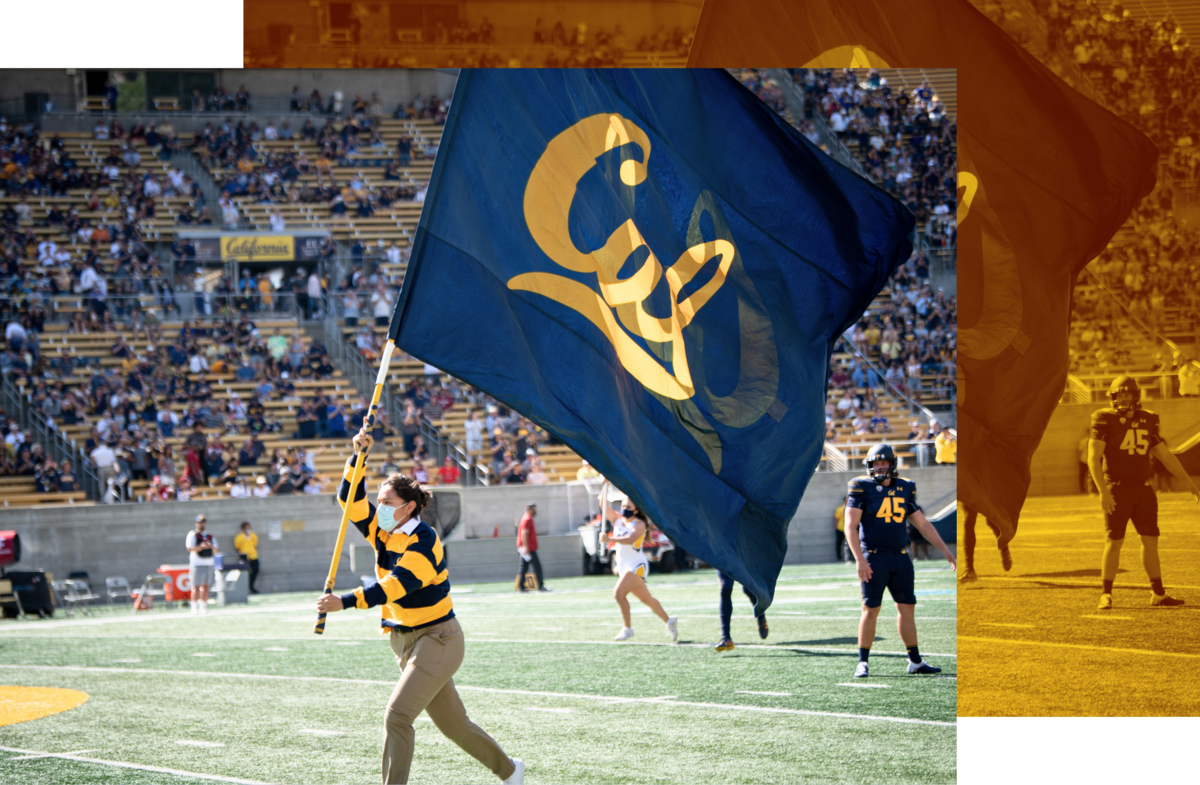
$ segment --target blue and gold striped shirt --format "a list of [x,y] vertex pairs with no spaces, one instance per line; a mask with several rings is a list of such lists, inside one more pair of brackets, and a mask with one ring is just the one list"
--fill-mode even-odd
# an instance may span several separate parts
[[[363,609],[381,605],[383,633],[389,633],[393,629],[408,631],[440,623],[454,617],[443,545],[434,529],[416,517],[388,533],[378,528],[376,506],[367,500],[365,477],[356,490],[349,517],[376,552],[375,569],[378,583],[341,596],[344,607]],[[345,510],[349,495],[353,464],[353,457],[347,463],[338,496],[339,502]]]

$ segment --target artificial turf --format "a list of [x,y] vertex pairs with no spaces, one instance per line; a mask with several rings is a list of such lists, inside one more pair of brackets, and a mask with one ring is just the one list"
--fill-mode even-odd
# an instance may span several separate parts
[[[454,601],[467,641],[466,659],[454,679],[470,715],[512,755],[527,761],[527,783],[643,783],[954,782],[956,774],[955,576],[941,562],[917,562],[918,628],[926,660],[945,669],[941,677],[908,677],[889,602],[881,616],[868,687],[852,684],[859,589],[851,566],[836,564],[784,568],[769,616],[770,638],[760,642],[746,598],[735,593],[734,651],[717,654],[716,577],[712,570],[651,576],[650,590],[679,621],[680,644],[670,645],[660,622],[634,600],[634,640],[618,644],[611,640],[621,625],[608,576],[551,580],[552,594],[516,595],[510,583],[455,585]],[[374,611],[332,613],[324,636],[313,635],[315,593],[255,596],[250,605],[213,610],[206,618],[175,611],[98,610],[96,616],[0,624],[0,684],[59,687],[85,691],[90,700],[72,710],[0,728],[0,748],[74,754],[80,757],[263,783],[363,783],[379,781],[382,712],[399,673]],[[10,760],[28,753],[0,751],[0,782],[184,782],[192,777],[65,759]],[[411,783],[485,783],[497,780],[426,721],[418,721]]]
[[1101,593],[1100,567],[1105,535],[1099,496],[1037,497],[1027,501],[1012,545],[1013,567],[1007,574],[1001,569],[993,538],[981,521],[978,526],[977,581],[960,587],[963,606],[958,626],[967,676],[960,705],[962,716],[1195,716],[1200,685],[1200,573],[1197,567],[1200,539],[1195,524],[1198,509],[1188,494],[1159,494],[1160,560],[1166,591],[1187,603],[1179,608],[1150,608],[1151,593],[1140,555],[1141,544],[1131,524],[1124,543],[1110,611],[1096,609]]

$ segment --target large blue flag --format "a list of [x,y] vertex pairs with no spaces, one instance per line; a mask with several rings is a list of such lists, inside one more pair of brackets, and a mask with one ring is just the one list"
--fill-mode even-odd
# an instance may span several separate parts
[[909,251],[914,217],[902,204],[823,154],[723,70],[464,70],[460,75],[417,233],[393,328],[398,347],[485,391],[550,431],[583,456],[688,552],[730,573],[758,596],[760,612],[769,605],[786,549],[786,530],[822,452],[827,373],[834,340],[859,317]]

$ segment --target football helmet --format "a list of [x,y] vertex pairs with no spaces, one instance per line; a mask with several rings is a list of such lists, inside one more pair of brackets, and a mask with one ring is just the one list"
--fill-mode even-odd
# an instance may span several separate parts
[[[1141,389],[1134,377],[1123,375],[1114,379],[1108,391],[1110,405],[1119,412],[1126,415],[1140,409]],[[1118,396],[1124,393],[1130,393],[1133,401],[1118,402]]]
[[[870,476],[878,482],[886,479],[895,478],[897,474],[898,462],[894,450],[889,444],[883,443],[872,446],[864,462]],[[889,462],[888,468],[884,474],[876,474],[873,464],[884,459]]]

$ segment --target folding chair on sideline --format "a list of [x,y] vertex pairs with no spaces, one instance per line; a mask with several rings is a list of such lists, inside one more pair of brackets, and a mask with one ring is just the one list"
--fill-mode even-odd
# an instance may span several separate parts
[[146,605],[145,599],[149,597],[152,604],[154,597],[161,597],[165,605],[166,597],[166,587],[168,579],[165,575],[150,574],[145,577],[145,579],[139,591],[137,600],[133,603],[132,610],[134,613],[140,608]]
[[78,578],[64,581],[67,593],[66,598],[69,605],[80,606],[87,614],[94,615],[93,601],[101,599],[101,596],[92,592],[86,579]]
[[131,587],[127,579],[121,576],[114,576],[105,579],[108,604],[111,610],[116,599],[122,599],[127,602],[132,602],[131,591]]

